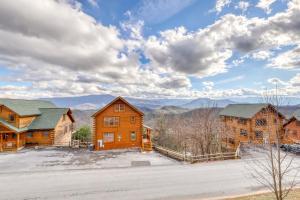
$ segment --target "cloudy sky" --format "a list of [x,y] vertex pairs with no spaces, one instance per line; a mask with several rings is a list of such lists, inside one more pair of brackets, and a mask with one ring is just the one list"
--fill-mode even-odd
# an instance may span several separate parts
[[279,86],[281,95],[300,96],[300,0],[211,0],[207,1],[197,0],[77,0],[1,0],[0,5],[0,97],[21,98],[31,98],[86,95],[93,94],[109,94],[136,97],[192,98],[199,97],[224,98],[239,96],[256,96],[265,91],[274,89],[275,82]]

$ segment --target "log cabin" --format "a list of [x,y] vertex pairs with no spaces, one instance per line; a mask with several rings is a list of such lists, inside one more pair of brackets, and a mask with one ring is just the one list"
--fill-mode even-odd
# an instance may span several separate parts
[[300,143],[300,109],[299,109],[295,111],[292,116],[284,125],[285,134],[290,143]]
[[92,139],[94,146],[95,150],[99,151],[100,150],[123,149],[126,148],[139,148],[144,151],[152,151],[151,134],[151,128],[143,125],[143,119],[144,113],[121,97],[117,97],[111,102],[96,112],[92,116]]
[[275,108],[272,104],[230,104],[222,110],[219,114],[221,120],[224,124],[226,135],[225,133],[222,139],[225,141],[227,147],[235,148],[241,143],[250,143],[261,144],[270,142],[271,143],[275,143],[276,139],[276,132],[279,132],[280,137],[283,141],[284,130],[283,132],[283,121],[285,117],[279,112]]
[[49,101],[37,100],[7,99],[0,99],[0,151],[16,151],[28,146],[68,146],[71,141],[71,137],[73,130],[74,119],[71,110],[68,108],[59,108]]

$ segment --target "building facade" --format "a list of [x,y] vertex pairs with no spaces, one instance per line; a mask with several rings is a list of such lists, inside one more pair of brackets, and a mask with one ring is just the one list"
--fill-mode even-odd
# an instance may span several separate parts
[[283,124],[284,116],[275,109],[275,107],[270,104],[230,104],[219,113],[221,120],[224,124],[225,133],[223,137],[223,141],[225,141],[227,146],[237,147],[241,143],[254,143],[258,144],[267,143],[275,143],[277,138],[276,135],[279,134],[280,138],[283,142],[284,131],[283,130]]
[[129,103],[124,99],[122,97],[118,97],[110,103],[92,115],[92,138],[95,150],[107,150],[112,149],[133,148],[133,147],[151,150],[152,148],[151,143],[151,139],[150,128],[143,126],[143,118],[144,114],[138,109]]
[[51,145],[60,146],[66,146],[70,145],[74,121],[71,110],[67,108],[58,108],[53,104],[47,101],[35,100],[7,99],[0,99],[0,151],[15,151],[27,146],[47,146]]
[[300,143],[300,109],[295,111],[290,119],[284,124],[284,128],[286,137],[289,141],[291,143]]

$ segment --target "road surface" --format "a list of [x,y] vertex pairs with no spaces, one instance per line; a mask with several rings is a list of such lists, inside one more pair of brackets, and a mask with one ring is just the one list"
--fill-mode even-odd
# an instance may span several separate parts
[[206,199],[209,197],[215,197],[229,195],[234,195],[253,192],[263,188],[250,178],[244,166],[245,162],[242,160],[233,160],[229,161],[222,161],[190,165],[185,164],[181,165],[159,166],[137,167],[106,169],[90,169],[68,170],[45,171],[33,172],[10,172],[0,173],[0,199],[5,199],[9,200],[16,199],[90,199],[120,200],[163,199]]

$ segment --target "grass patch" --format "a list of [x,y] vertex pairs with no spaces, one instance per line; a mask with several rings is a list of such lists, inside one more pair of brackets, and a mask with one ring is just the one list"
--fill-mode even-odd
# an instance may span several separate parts
[[[240,197],[232,198],[226,198],[226,200],[274,200],[275,198],[275,196],[271,193],[266,193],[262,194],[254,195]],[[288,196],[285,200],[299,200],[300,198],[300,189],[294,189],[294,190],[290,192]]]

